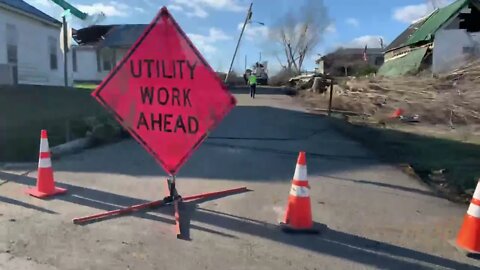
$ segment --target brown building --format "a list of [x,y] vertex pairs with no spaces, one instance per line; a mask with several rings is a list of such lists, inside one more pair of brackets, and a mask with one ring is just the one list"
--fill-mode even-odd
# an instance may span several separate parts
[[316,72],[334,76],[346,76],[357,75],[362,72],[370,70],[371,71],[375,71],[382,65],[384,60],[383,51],[381,48],[367,48],[366,52],[367,58],[365,62],[364,55],[364,48],[339,48],[334,52],[327,54],[316,60],[317,68]]

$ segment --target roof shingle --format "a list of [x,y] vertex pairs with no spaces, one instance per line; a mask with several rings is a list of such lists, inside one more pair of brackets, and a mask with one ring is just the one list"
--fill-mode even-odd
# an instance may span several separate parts
[[0,4],[4,4],[5,5],[21,11],[29,14],[40,19],[56,24],[61,25],[61,22],[53,18],[32,6],[22,0],[0,0]]

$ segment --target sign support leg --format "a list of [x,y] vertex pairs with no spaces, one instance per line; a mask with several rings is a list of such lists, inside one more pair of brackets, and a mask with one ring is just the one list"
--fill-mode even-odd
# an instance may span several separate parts
[[177,240],[182,238],[182,234],[180,224],[180,218],[179,205],[182,201],[182,197],[178,194],[175,183],[176,178],[175,175],[173,175],[167,178],[167,184],[169,192],[169,196],[163,199],[166,201],[173,202],[174,210],[175,227]]
[[168,191],[167,196],[160,200],[149,202],[102,213],[73,219],[73,224],[85,224],[103,220],[109,218],[134,212],[145,209],[151,209],[162,206],[173,205],[174,209],[174,213],[176,237],[182,240],[184,235],[181,230],[181,217],[179,209],[179,204],[185,202],[191,202],[199,199],[212,198],[220,196],[231,195],[237,193],[249,191],[246,187],[241,187],[219,191],[196,194],[184,197],[180,196],[176,188],[176,177],[172,175],[166,179],[166,182]]

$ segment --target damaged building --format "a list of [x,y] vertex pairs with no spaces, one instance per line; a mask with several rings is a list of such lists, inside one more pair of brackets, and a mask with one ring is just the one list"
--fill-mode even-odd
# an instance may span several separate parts
[[385,50],[385,61],[378,71],[378,75],[389,76],[397,76],[413,74],[423,70],[428,70],[435,74],[448,72],[465,64],[480,56],[480,15],[480,0],[457,0],[449,5],[434,11],[425,17],[414,22],[391,43]]
[[143,24],[126,24],[124,25],[96,25],[74,31],[73,36],[74,39],[79,45],[72,47],[72,56],[74,79],[77,82],[101,82],[123,57],[129,49],[141,35],[145,29],[147,25]]
[[317,66],[315,72],[333,76],[352,76],[357,75],[363,71],[374,71],[382,65],[384,61],[383,50],[380,48],[340,48],[335,51],[318,58],[315,62]]

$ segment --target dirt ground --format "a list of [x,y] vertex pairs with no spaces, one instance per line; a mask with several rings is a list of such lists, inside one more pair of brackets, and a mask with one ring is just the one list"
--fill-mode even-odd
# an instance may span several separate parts
[[[366,78],[349,78],[337,79],[337,85],[335,85],[332,106],[336,117],[346,120],[343,125],[339,120],[336,126],[348,136],[360,141],[387,161],[411,166],[419,177],[448,197],[456,201],[468,202],[473,192],[480,175],[480,126],[479,117],[480,99],[475,86],[478,82],[480,66],[476,63],[452,73],[436,78],[427,75],[393,78],[372,77]],[[315,93],[304,90],[297,92],[297,96],[311,112],[325,114],[329,100],[329,93]],[[402,115],[411,120],[391,119],[392,113],[398,109],[403,110]]]
[[[467,208],[436,196],[427,186],[393,166],[379,160],[374,154],[359,143],[341,134],[322,116],[306,113],[302,106],[280,89],[259,87],[257,99],[249,99],[247,89],[233,89],[239,104],[192,157],[178,175],[178,190],[184,195],[242,186],[248,187],[252,191],[220,198],[185,203],[181,208],[182,222],[188,229],[188,240],[176,240],[171,207],[166,207],[80,226],[72,223],[73,218],[158,199],[165,195],[164,183],[165,175],[151,157],[132,139],[86,151],[54,161],[55,174],[58,185],[68,189],[68,194],[42,201],[24,194],[24,188],[35,184],[36,171],[5,169],[0,171],[0,251],[0,269],[143,269],[375,269],[480,269],[480,261],[466,256],[451,245],[450,241],[455,238]],[[280,232],[278,224],[284,213],[297,156],[300,150],[306,150],[310,185],[313,221],[323,230],[320,235],[291,235]]]
[[[402,109],[404,117],[417,115],[423,124],[444,125],[453,128],[458,126],[475,125],[480,124],[480,95],[477,90],[477,86],[480,81],[480,62],[474,62],[449,74],[434,76],[426,73],[415,76],[391,77],[376,76],[335,78],[334,94],[335,98],[334,108],[342,110],[351,111],[364,115],[378,121],[384,119],[397,109]],[[316,98],[311,95],[305,93],[309,100]],[[316,99],[315,103],[322,102]]]

